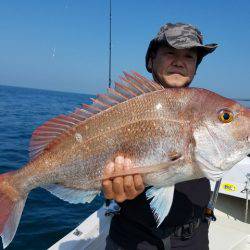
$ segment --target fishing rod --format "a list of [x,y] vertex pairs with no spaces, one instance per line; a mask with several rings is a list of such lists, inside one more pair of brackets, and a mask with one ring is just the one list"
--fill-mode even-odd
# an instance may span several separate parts
[[111,18],[112,17],[111,14],[112,14],[111,9],[111,0],[109,0],[109,82],[108,82],[109,84],[108,85],[110,89],[112,81],[111,76],[111,23],[112,25]]

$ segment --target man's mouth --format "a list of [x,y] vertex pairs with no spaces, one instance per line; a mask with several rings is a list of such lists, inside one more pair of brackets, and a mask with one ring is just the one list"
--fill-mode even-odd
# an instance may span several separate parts
[[184,76],[186,75],[183,71],[176,69],[172,69],[174,70],[168,70],[167,73],[168,75],[172,75],[176,74]]
[[186,75],[182,72],[178,71],[170,71],[166,73],[169,75],[179,75],[184,76]]

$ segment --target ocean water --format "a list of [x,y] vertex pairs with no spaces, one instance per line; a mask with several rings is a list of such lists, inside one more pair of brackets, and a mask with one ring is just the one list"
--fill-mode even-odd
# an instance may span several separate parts
[[[66,114],[72,111],[83,103],[88,103],[88,95],[32,89],[4,86],[0,86],[0,174],[11,170],[18,169],[29,161],[28,150],[29,141],[35,128],[42,124],[49,119],[61,114]],[[13,241],[7,248],[7,250],[33,250],[46,249],[76,227],[79,224],[102,205],[103,201],[101,197],[96,197],[94,201],[90,204],[81,204],[73,205],[59,199],[43,189],[37,188],[29,194],[21,219],[18,229]],[[2,249],[2,244],[0,244],[0,249]]]

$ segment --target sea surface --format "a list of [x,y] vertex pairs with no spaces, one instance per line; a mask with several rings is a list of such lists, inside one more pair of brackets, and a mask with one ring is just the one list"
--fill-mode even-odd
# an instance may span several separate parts
[[[34,89],[0,86],[0,174],[17,169],[27,163],[29,159],[28,154],[29,141],[35,128],[42,124],[49,119],[61,114],[66,114],[72,111],[83,103],[89,103],[88,95],[59,92]],[[68,233],[81,223],[87,217],[101,206],[103,202],[103,198],[99,196],[90,204],[83,204],[73,205],[59,199],[43,189],[37,188],[29,194],[17,232],[12,242],[6,250],[38,250],[46,249]],[[247,106],[250,106],[249,100],[240,101]],[[0,244],[0,249],[2,249],[2,244]]]
[[[82,103],[88,103],[89,95],[69,93],[5,86],[0,86],[0,174],[19,168],[28,162],[29,158],[28,153],[29,141],[35,128],[42,124],[49,119],[61,114],[66,114],[73,111],[76,107],[80,107]],[[99,196],[90,204],[81,204],[73,205],[63,201],[52,195],[42,188],[37,188],[29,194],[21,219],[18,229],[13,241],[6,250],[33,250],[46,249],[72,230],[102,205],[103,199]],[[0,250],[3,246],[0,242]]]

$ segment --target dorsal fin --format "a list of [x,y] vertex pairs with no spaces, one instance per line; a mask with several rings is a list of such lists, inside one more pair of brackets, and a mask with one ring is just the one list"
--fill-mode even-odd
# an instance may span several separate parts
[[82,108],[77,108],[74,112],[67,115],[60,115],[46,122],[35,130],[32,135],[30,143],[30,158],[33,159],[38,156],[46,149],[47,149],[56,142],[59,142],[64,136],[68,134],[77,126],[83,122],[90,117],[95,115],[113,106],[135,97],[143,94],[149,92],[151,92],[163,89],[162,86],[146,78],[135,72],[131,74],[124,72],[124,76],[119,78],[123,81],[115,83],[115,88],[108,88],[106,94],[100,94],[95,98],[89,98],[92,100],[92,104],[83,104]]

